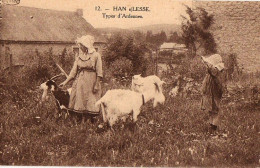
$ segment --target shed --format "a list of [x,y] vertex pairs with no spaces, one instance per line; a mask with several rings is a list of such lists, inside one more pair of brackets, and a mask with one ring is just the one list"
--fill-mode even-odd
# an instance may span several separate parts
[[186,46],[184,44],[172,43],[165,43],[167,42],[163,43],[160,47],[160,51],[171,51],[177,54],[179,53],[183,53],[187,51]]

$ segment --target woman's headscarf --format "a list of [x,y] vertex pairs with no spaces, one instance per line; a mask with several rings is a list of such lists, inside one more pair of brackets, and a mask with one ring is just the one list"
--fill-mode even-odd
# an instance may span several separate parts
[[218,69],[220,71],[224,69],[224,62],[223,64],[222,57],[218,54],[214,54],[210,56],[206,58],[207,57],[202,56],[203,61],[204,61],[209,64],[210,64],[214,67]]
[[94,37],[90,35],[86,35],[84,36],[83,36],[77,39],[76,42],[76,43],[80,43],[81,44],[87,48],[88,48],[88,53],[92,53],[95,52],[95,49],[93,45],[94,43]]

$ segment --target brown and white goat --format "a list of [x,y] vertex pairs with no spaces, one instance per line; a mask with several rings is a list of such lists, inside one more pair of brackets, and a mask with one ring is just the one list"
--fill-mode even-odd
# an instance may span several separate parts
[[98,113],[94,113],[87,111],[81,112],[83,111],[78,111],[73,109],[69,109],[69,105],[71,90],[71,88],[67,89],[68,90],[63,90],[60,88],[58,86],[54,80],[56,78],[60,76],[61,75],[56,75],[58,76],[53,77],[40,85],[40,89],[42,89],[43,90],[42,101],[44,101],[48,99],[48,97],[47,95],[49,90],[51,92],[55,99],[57,107],[58,107],[59,115],[60,117],[62,114],[62,112],[66,112],[65,115],[65,119],[69,113],[69,115],[70,115],[82,117],[84,113],[84,115],[87,119],[91,119],[91,122],[93,122],[95,117],[100,115]]
[[54,80],[56,78],[60,76],[61,75],[56,75],[58,76],[53,77],[40,85],[40,89],[44,90],[43,91],[42,97],[42,101],[44,101],[48,99],[48,97],[47,95],[49,90],[52,93],[56,100],[56,102],[59,112],[61,112],[61,110],[67,110],[68,108],[70,98],[71,88],[67,89],[68,90],[63,90],[60,88],[58,86]]

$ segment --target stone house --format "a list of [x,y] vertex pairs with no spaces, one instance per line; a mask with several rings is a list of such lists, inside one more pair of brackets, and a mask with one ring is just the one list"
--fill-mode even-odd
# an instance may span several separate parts
[[10,65],[25,65],[31,62],[27,60],[36,54],[36,50],[40,53],[42,53],[52,49],[53,55],[60,55],[66,47],[67,53],[71,53],[76,46],[75,39],[84,35],[89,34],[95,36],[95,41],[94,46],[98,52],[102,54],[102,50],[106,44],[104,39],[100,36],[94,27],[83,18],[83,10],[79,9],[74,12],[64,11],[57,11],[53,10],[9,5],[2,5],[2,18],[0,21],[0,68],[3,69],[10,67]]
[[205,9],[210,14],[214,15],[215,22],[211,30],[212,30],[217,44],[217,48],[219,53],[233,53],[237,54],[238,58],[238,63],[247,71],[251,72],[260,71],[260,14],[260,1],[193,1],[193,7],[201,7]]

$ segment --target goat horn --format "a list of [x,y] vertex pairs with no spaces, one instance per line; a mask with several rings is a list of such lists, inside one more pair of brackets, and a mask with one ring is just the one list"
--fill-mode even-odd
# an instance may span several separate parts
[[59,75],[53,76],[50,80],[56,79],[56,78],[61,76],[65,74],[61,73]]
[[67,79],[68,77],[68,76],[66,72],[60,67],[62,66],[60,66],[56,63],[55,62],[56,65],[60,70],[66,77]]

